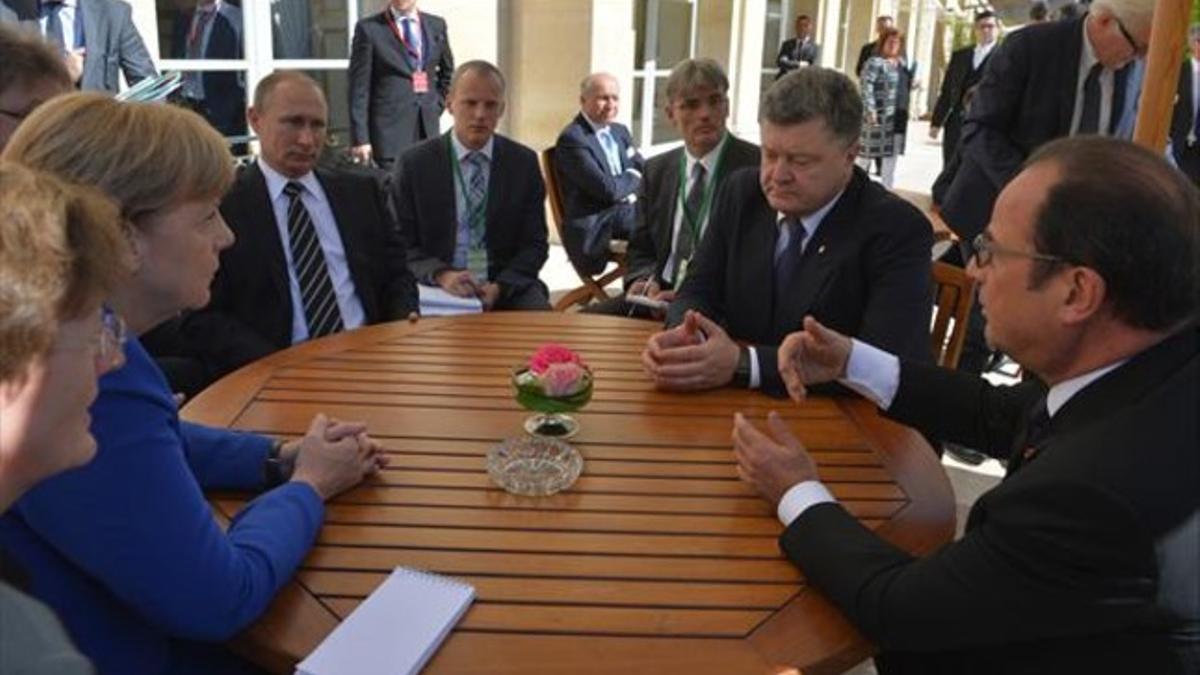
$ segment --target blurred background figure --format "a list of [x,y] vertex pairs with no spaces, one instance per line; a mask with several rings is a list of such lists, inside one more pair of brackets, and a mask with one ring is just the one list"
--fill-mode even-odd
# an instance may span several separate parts
[[860,83],[864,106],[864,120],[859,157],[866,161],[863,165],[866,169],[872,160],[879,160],[881,182],[888,188],[893,186],[898,155],[903,154],[909,113],[909,103],[913,74],[904,56],[903,35],[896,29],[888,28],[881,35],[879,53],[867,61],[863,70]]
[[64,64],[54,50],[36,36],[0,25],[0,63],[5,65],[0,71],[0,152],[23,120],[36,108],[50,98],[72,89],[72,80]]

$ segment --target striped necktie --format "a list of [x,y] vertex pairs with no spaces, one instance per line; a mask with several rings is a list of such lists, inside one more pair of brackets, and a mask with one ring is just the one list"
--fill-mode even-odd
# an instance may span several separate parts
[[304,188],[300,183],[292,181],[285,186],[283,192],[289,198],[288,219],[288,231],[293,264],[300,290],[300,294],[310,340],[343,330],[343,321],[326,264],[325,256],[320,244],[311,216],[301,200]]
[[481,152],[474,151],[467,154],[464,159],[466,167],[467,194],[466,213],[462,216],[465,220],[470,236],[468,251],[468,268],[477,278],[484,279],[488,278],[488,271],[486,237],[486,207],[489,177],[488,157]]

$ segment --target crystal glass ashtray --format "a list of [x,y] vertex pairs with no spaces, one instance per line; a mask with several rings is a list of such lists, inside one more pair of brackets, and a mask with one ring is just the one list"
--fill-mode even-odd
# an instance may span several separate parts
[[492,481],[510,493],[527,496],[546,496],[555,494],[571,486],[580,475],[583,465],[582,456],[572,445],[560,440],[539,436],[525,436],[505,440],[489,450],[486,457],[487,470]]

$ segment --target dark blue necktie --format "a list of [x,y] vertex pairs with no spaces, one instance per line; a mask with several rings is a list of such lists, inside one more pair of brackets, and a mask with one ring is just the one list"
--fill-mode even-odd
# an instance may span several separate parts
[[63,7],[61,0],[48,0],[42,3],[41,7],[42,15],[46,18],[45,29],[45,37],[51,43],[57,46],[60,52],[65,52],[66,48],[63,36],[63,26],[60,14]]
[[1099,126],[1101,102],[1101,89],[1099,80],[1103,67],[1102,63],[1096,63],[1090,70],[1085,80],[1083,91],[1083,104],[1077,134],[1095,134],[1099,132]]
[[803,244],[807,233],[799,219],[790,218],[782,223],[790,231],[790,238],[784,250],[778,255],[775,261],[775,298],[781,298],[786,291],[799,265],[803,252]]

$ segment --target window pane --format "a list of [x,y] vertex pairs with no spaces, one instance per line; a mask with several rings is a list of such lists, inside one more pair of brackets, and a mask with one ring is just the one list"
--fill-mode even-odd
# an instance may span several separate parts
[[691,56],[692,12],[692,4],[690,0],[659,0],[659,8],[657,36],[658,40],[656,56],[657,68],[664,69],[672,68],[681,61]]
[[762,67],[774,67],[782,41],[783,24],[782,5],[782,0],[768,0],[767,8],[763,47],[762,62]]
[[635,76],[633,84],[631,133],[635,144],[639,145],[643,145],[642,130],[643,94],[644,90],[644,78],[640,76]]
[[[198,2],[194,0],[156,0],[159,35],[159,59],[239,59],[243,57],[242,38],[242,13],[240,0],[222,0],[211,4]],[[197,7],[203,4],[207,8],[197,11]]]
[[668,119],[665,112],[666,98],[666,88],[667,76],[655,78],[655,89],[653,117],[653,125],[651,143],[655,145],[680,140],[681,136]]
[[329,107],[327,146],[336,149],[343,149],[347,147],[349,142],[349,130],[348,111],[346,103],[348,99],[348,81],[345,69],[337,70],[309,70],[304,72],[316,80],[325,94]]
[[345,0],[270,0],[274,57],[278,59],[341,59],[348,58],[349,49],[347,29],[348,15]]
[[634,64],[635,69],[640,69],[644,66],[646,55],[645,43],[647,32],[647,0],[635,0],[633,19],[634,19],[634,34],[635,56]]

